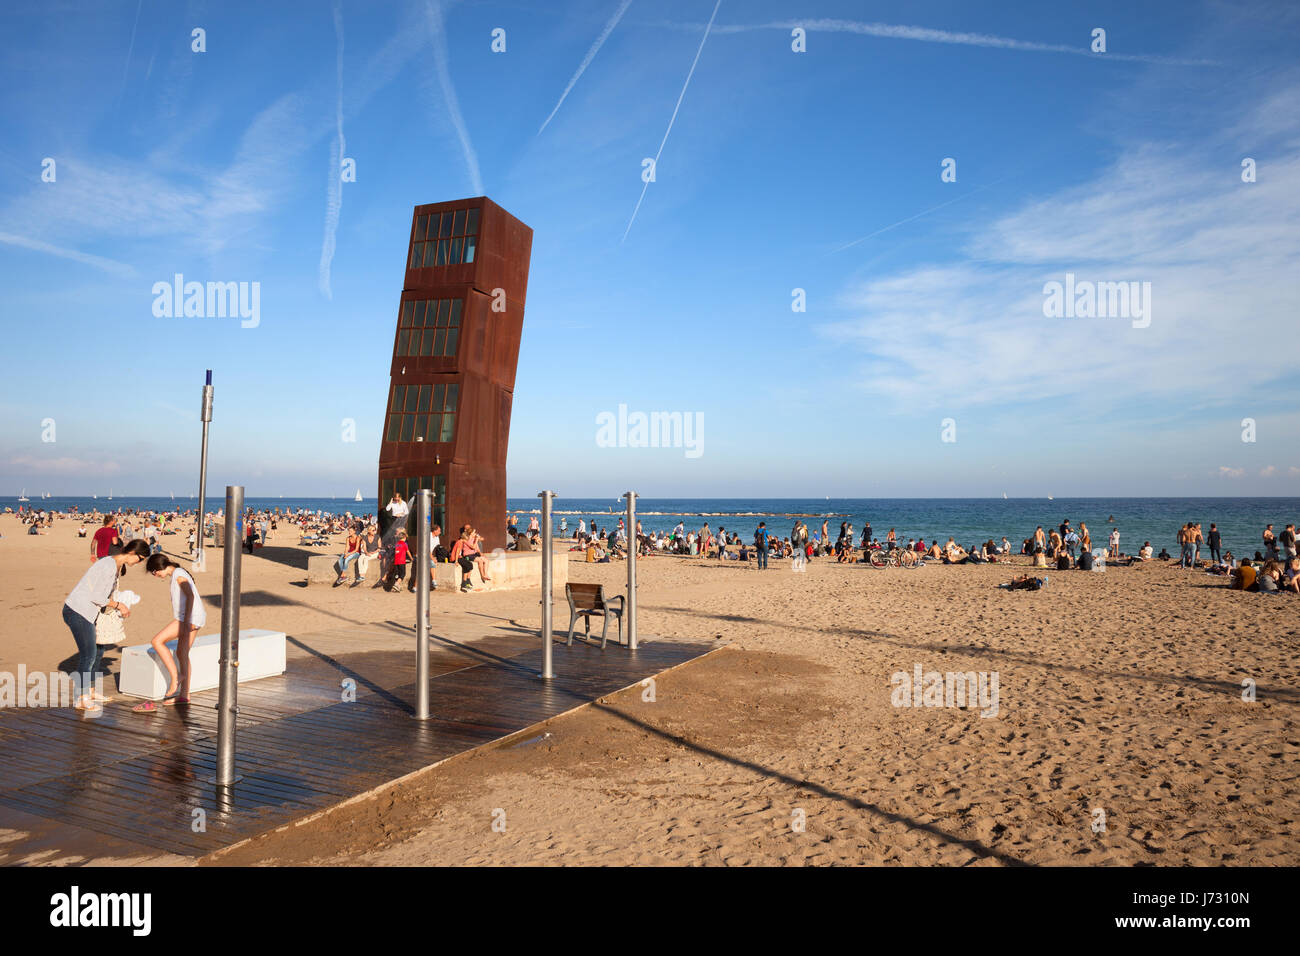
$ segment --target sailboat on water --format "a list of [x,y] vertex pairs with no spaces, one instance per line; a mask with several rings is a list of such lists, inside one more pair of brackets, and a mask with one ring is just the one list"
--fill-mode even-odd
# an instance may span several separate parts
[[1007,500],[1008,496],[1004,491],[1002,494],[1002,498],[1003,500]]
[[359,488],[357,488],[354,500],[356,502],[363,502],[363,497],[361,493]]
[[18,500],[20,502],[28,502],[30,499],[26,496],[24,487],[20,493]]

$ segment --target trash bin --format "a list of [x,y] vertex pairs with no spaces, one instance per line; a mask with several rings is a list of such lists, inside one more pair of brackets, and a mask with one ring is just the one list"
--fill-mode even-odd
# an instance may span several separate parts
[[214,541],[215,547],[224,548],[224,521],[219,521],[214,523]]

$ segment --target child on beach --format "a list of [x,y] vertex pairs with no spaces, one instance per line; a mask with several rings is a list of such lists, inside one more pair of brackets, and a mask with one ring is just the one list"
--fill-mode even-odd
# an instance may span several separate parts
[[[147,559],[146,570],[153,576],[169,580],[174,620],[162,628],[151,640],[151,645],[166,669],[170,679],[168,689],[163,699],[163,704],[188,704],[191,678],[190,652],[199,630],[206,622],[206,613],[191,575],[164,554],[153,554]],[[147,701],[132,708],[135,713],[154,713],[159,709],[153,701]],[[177,641],[175,661],[166,643],[173,638]]]
[[390,571],[390,590],[396,593],[400,592],[400,582],[404,581],[406,574],[406,566],[409,556],[409,550],[406,539],[407,533],[404,529],[397,532],[397,542],[394,549],[393,565]]

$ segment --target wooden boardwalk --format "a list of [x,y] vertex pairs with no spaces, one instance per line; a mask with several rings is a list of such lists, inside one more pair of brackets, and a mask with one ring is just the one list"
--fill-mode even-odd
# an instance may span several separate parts
[[[153,716],[132,713],[133,699],[118,698],[93,719],[71,709],[0,710],[0,825],[5,825],[3,808],[55,821],[74,843],[93,845],[97,834],[161,852],[197,857],[284,825],[442,760],[516,734],[546,720],[709,652],[717,645],[643,639],[635,652],[611,643],[606,651],[582,643],[554,645],[555,679],[540,681],[541,653],[537,633],[511,627],[471,642],[432,637],[430,721],[413,720],[415,655],[412,629],[391,624],[364,629],[348,628],[290,639],[289,671],[284,675],[239,685],[236,771],[243,777],[227,794],[210,784],[215,770],[216,690],[195,694],[193,704],[167,708]],[[344,701],[345,681],[355,686],[355,701]]]

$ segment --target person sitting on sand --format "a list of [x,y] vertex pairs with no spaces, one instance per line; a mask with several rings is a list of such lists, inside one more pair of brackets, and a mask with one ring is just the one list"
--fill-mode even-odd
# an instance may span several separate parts
[[933,559],[940,559],[943,555],[943,551],[937,541],[935,541],[924,555]]
[[1261,593],[1278,593],[1281,587],[1280,578],[1281,580],[1282,565],[1278,560],[1268,560],[1257,576],[1256,582],[1257,590]]
[[1282,582],[1282,586],[1283,590],[1289,590],[1300,595],[1300,557],[1293,557],[1287,563],[1287,567]]
[[1242,558],[1239,566],[1233,573],[1229,587],[1233,590],[1253,591],[1257,590],[1256,581],[1256,571],[1249,559]]
[[[151,640],[153,650],[166,669],[171,680],[161,703],[182,705],[190,703],[190,683],[191,679],[190,652],[199,630],[206,622],[206,613],[193,579],[190,574],[165,555],[155,554],[148,557],[145,570],[155,577],[170,581],[173,620],[162,628]],[[135,713],[156,713],[159,707],[152,701],[147,701],[132,708]],[[173,638],[176,642],[175,659],[166,644]]]
[[1149,541],[1145,541],[1137,556],[1137,560],[1142,561],[1148,561],[1152,559],[1153,550]]

